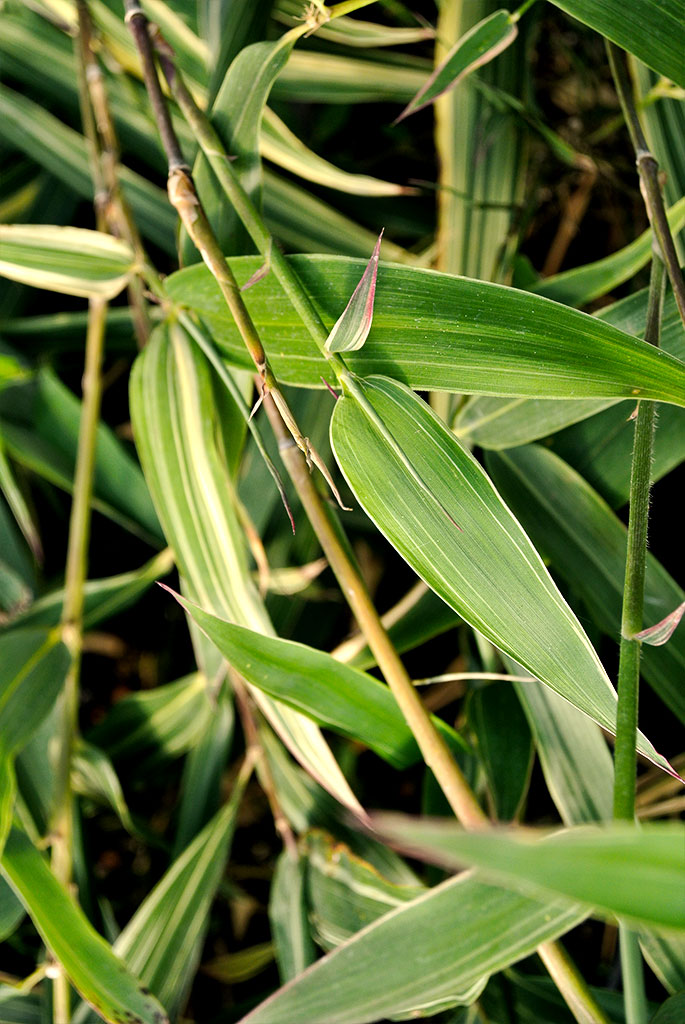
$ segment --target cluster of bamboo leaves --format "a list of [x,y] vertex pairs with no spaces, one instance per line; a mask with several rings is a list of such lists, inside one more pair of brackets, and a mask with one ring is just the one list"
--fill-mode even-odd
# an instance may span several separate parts
[[[437,7],[354,0],[328,8],[295,0],[29,0],[0,1],[0,849],[0,1022],[247,1020],[254,1024],[345,1024],[435,1016],[441,1023],[682,1020],[685,985],[685,829],[675,820],[682,809],[685,631],[671,631],[685,596],[665,565],[646,554],[643,628],[648,642],[622,637],[638,654],[650,729],[629,733],[628,770],[616,768],[637,807],[617,823],[612,748],[617,726],[616,664],[624,598],[635,406],[660,402],[651,480],[667,479],[685,458],[685,331],[677,288],[661,288],[663,246],[649,228],[583,266],[537,268],[518,251],[536,207],[536,171],[543,162],[588,187],[607,170],[546,124],[535,102],[532,60],[541,24],[607,40],[626,51],[638,115],[665,176],[666,215],[678,254],[685,217],[685,1],[554,0],[504,12],[491,0],[441,0]],[[85,641],[140,601],[157,622],[187,622],[195,669],[115,702],[96,726],[78,727],[81,687],[99,688],[81,657]],[[237,889],[225,881],[242,808],[253,799],[259,781],[282,842],[269,883],[270,940],[218,955],[211,941]],[[156,856],[139,904],[118,920],[88,857],[87,832],[104,819]],[[165,179],[191,181],[163,150],[136,42],[136,24],[159,50],[161,94],[197,192],[166,196]],[[384,135],[365,138],[366,168],[393,167],[392,182],[322,157],[339,120],[382,103]],[[611,935],[620,922],[622,981],[588,988],[564,950],[563,935]],[[123,550],[148,554],[104,579],[87,571],[90,518],[106,517]],[[422,817],[377,813],[365,799],[382,759],[384,780],[420,779]],[[99,410],[104,371],[128,374],[132,445]],[[181,781],[161,830],[128,807],[150,781],[168,773]],[[433,123],[437,181],[410,184],[401,157]],[[352,541],[361,539],[388,573],[379,620]],[[446,654],[426,711],[403,665],[431,664],[438,636]],[[65,550],[36,509],[64,510],[63,491],[74,500]],[[199,998],[198,971],[219,981],[217,1006]],[[84,365],[83,394],[67,373]],[[620,117],[607,128],[625,146]]]

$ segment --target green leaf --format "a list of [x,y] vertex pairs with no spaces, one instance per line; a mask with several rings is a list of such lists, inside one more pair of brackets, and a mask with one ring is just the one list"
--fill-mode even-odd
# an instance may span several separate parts
[[372,60],[313,51],[295,50],[273,87],[273,98],[282,101],[302,103],[356,104],[361,103],[398,102],[407,103],[424,83],[432,69],[428,62],[420,61],[407,66],[405,61],[399,66],[379,60]]
[[[487,465],[495,483],[537,547],[587,605],[597,626],[615,640],[619,639],[627,539],[626,527],[591,487],[571,468],[550,451],[540,446],[525,446],[502,453],[487,455]],[[647,681],[681,720],[685,723],[685,697],[681,683],[685,666],[685,634],[678,630],[668,644],[660,647],[644,646],[641,657],[641,672]],[[685,594],[655,558],[648,552],[645,581],[645,615],[648,624],[661,618],[685,599]]]
[[105,233],[77,228],[51,225],[0,225],[0,275],[40,289],[45,289],[82,297],[114,298],[127,284],[134,269],[134,254],[126,243]]
[[138,831],[133,823],[120,782],[109,758],[101,749],[79,738],[72,761],[71,774],[72,784],[75,792],[110,807],[118,817],[125,829],[132,835],[136,835]]
[[[177,599],[240,675],[261,691],[301,712],[318,723],[365,744],[397,768],[405,768],[420,758],[418,748],[389,688],[372,677],[337,661],[329,655],[302,644],[257,633],[224,621],[174,593]],[[463,746],[457,734],[435,717],[435,725],[454,746]]]
[[[223,436],[223,446],[218,446],[218,411],[209,364],[179,323],[159,326],[133,366],[130,395],[133,430],[146,479],[167,537],[192,599],[211,611],[265,635],[273,634],[273,627],[251,577],[247,559],[247,545],[235,505],[234,486],[226,462],[225,447],[229,439]],[[296,758],[357,815],[363,812],[315,723],[254,689],[255,700]]]
[[[530,291],[572,306],[582,306],[605,294],[632,277],[649,262],[652,252],[653,233],[650,227],[634,241],[622,249],[600,260],[542,279],[528,287]],[[672,206],[666,213],[673,234],[677,235],[685,224],[685,196]],[[682,11],[685,17],[685,5]]]
[[[379,373],[394,376],[417,390],[438,390],[533,397],[588,398],[649,397],[685,405],[685,364],[591,316],[521,291],[416,268],[379,265],[373,328],[363,349],[347,358],[351,369],[364,375]],[[279,381],[319,388],[327,366],[271,273],[243,295]],[[203,265],[182,270],[166,280],[171,296],[201,313],[227,358],[238,365],[248,366],[244,347],[214,279]],[[364,271],[365,263],[340,257],[302,256],[288,259],[330,329]],[[241,284],[261,266],[261,260],[241,258],[229,261]]]
[[372,326],[378,264],[382,235],[381,231],[370,259],[359,282],[345,308],[331,330],[325,344],[326,350],[330,352],[346,352],[359,350],[364,345]]
[[508,10],[499,10],[486,17],[462,36],[397,119],[399,121],[434,102],[437,98],[460,83],[470,73],[492,60],[513,42],[518,32],[514,18]]
[[[554,584],[532,544],[473,456],[464,449],[423,401],[402,384],[376,376],[354,384],[355,392],[336,401],[330,435],[335,456],[350,486],[371,519],[421,578],[473,627],[530,672],[610,731],[615,731],[616,694],[587,636]],[[666,771],[674,771],[642,735],[637,748]]]
[[80,909],[55,878],[44,858],[20,829],[12,827],[0,864],[3,873],[18,895],[43,939],[63,967],[73,985],[106,1021],[119,1024],[135,1019],[145,1024],[162,1024],[168,1019],[159,1003],[126,968],[102,937],[96,933]]
[[685,1013],[685,990],[677,993],[665,1001],[651,1021],[651,1024],[680,1024]]
[[[423,25],[395,27],[366,21],[361,19],[342,16],[321,25],[316,32],[317,39],[324,39],[342,45],[352,47],[378,47],[409,44],[432,38],[435,34],[431,26]],[[302,10],[300,0],[278,0],[274,5],[274,15],[278,21],[294,24],[301,20]]]
[[685,936],[645,930],[641,929],[639,935],[641,947],[648,963],[668,992],[672,994],[685,988]]
[[682,0],[661,0],[657,3],[626,4],[619,0],[551,0],[559,7],[638,57],[649,66],[681,86],[685,86],[685,63],[682,56],[685,51],[685,5]]
[[452,822],[426,821],[388,813],[374,816],[377,827],[390,838],[424,857],[453,868],[465,865],[476,865],[507,886],[523,885],[534,892],[561,895],[612,916],[655,927],[685,931],[685,890],[682,885],[682,867],[685,827],[681,823],[663,822],[639,826],[629,823],[615,823],[602,826],[581,826],[547,835],[543,839],[531,837],[530,830],[520,834],[496,828],[489,833],[468,833]]
[[11,825],[13,804],[16,785],[14,769],[14,756],[27,742],[54,705],[61,689],[70,664],[69,652],[62,642],[58,631],[36,630],[13,630],[0,637],[0,850]]
[[438,886],[394,909],[350,938],[247,1015],[243,1024],[283,1024],[284,1020],[308,1024],[365,1024],[404,1012],[409,1006],[428,1015],[454,1003],[455,979],[468,1004],[480,989],[483,978],[532,953],[539,943],[559,936],[583,919],[584,914],[566,900],[541,902],[487,885],[477,873],[469,872]]
[[4,942],[15,930],[25,915],[24,907],[4,877],[0,876],[0,941]]

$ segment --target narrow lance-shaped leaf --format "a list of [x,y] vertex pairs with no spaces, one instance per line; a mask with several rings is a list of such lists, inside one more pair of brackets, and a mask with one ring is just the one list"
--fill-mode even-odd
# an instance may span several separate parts
[[[354,395],[347,394],[335,404],[330,435],[335,456],[351,488],[371,519],[424,581],[477,630],[522,666],[608,730],[615,731],[616,693],[582,627],[550,578],[541,558],[479,464],[421,399],[398,382],[375,376],[363,381],[356,379]],[[653,762],[674,775],[672,767],[640,733],[637,748]]]
[[368,264],[346,307],[329,334],[325,347],[329,352],[345,352],[358,350],[363,346],[370,332],[373,316],[379,255],[383,231],[381,231]]
[[3,874],[22,901],[43,939],[63,968],[76,989],[106,1020],[116,1024],[134,1020],[142,1024],[165,1024],[167,1018],[160,1004],[127,969],[103,938],[97,934],[79,907],[57,880],[44,857],[21,830],[13,826],[0,865]]
[[134,267],[134,256],[129,246],[121,240],[100,232],[76,228],[51,225],[0,225],[0,275],[31,286],[77,296],[90,297],[113,298],[124,288]]
[[500,879],[508,886],[523,883],[535,891],[564,895],[610,915],[617,915],[638,923],[685,931],[685,888],[682,883],[685,828],[681,823],[663,822],[640,826],[620,823],[599,827],[583,826],[532,839],[528,829],[524,835],[499,829],[486,833],[468,833],[451,822],[416,820],[403,815],[375,815],[375,824],[384,834],[420,856],[454,868],[464,865],[475,865]]
[[[418,759],[418,748],[388,687],[372,677],[333,658],[328,654],[302,644],[261,634],[223,620],[170,591],[241,676],[261,691],[299,711],[320,724],[362,742],[396,767],[404,768]],[[442,721],[434,718],[436,726],[453,747],[463,747],[463,743],[455,732]]]
[[516,16],[504,9],[495,12],[485,18],[463,35],[396,120],[396,123],[427,106],[448,90],[453,88],[470,73],[493,59],[513,42],[517,35]]

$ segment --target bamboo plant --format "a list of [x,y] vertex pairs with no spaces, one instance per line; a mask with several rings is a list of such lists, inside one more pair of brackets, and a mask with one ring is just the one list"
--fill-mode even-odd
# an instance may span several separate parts
[[[511,12],[489,2],[424,4],[279,0],[3,0],[2,9],[0,296],[0,1021],[346,1024],[424,1017],[456,1022],[662,1022],[681,1019],[685,981],[683,673],[683,592],[671,574],[678,557],[677,470],[685,455],[685,288],[678,257],[685,212],[679,121],[685,100],[684,0],[525,2]],[[651,484],[656,541],[647,550]],[[604,248],[596,225],[611,222]]]

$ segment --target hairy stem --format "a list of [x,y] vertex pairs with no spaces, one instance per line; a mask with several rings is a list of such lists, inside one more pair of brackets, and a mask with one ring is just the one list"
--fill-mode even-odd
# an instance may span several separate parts
[[685,325],[685,284],[667,218],[659,175],[659,166],[648,145],[640,120],[633,93],[625,52],[614,44],[607,41],[607,51],[617,93],[635,152],[642,193],[649,219],[661,253],[661,257],[666,267],[681,318]]

